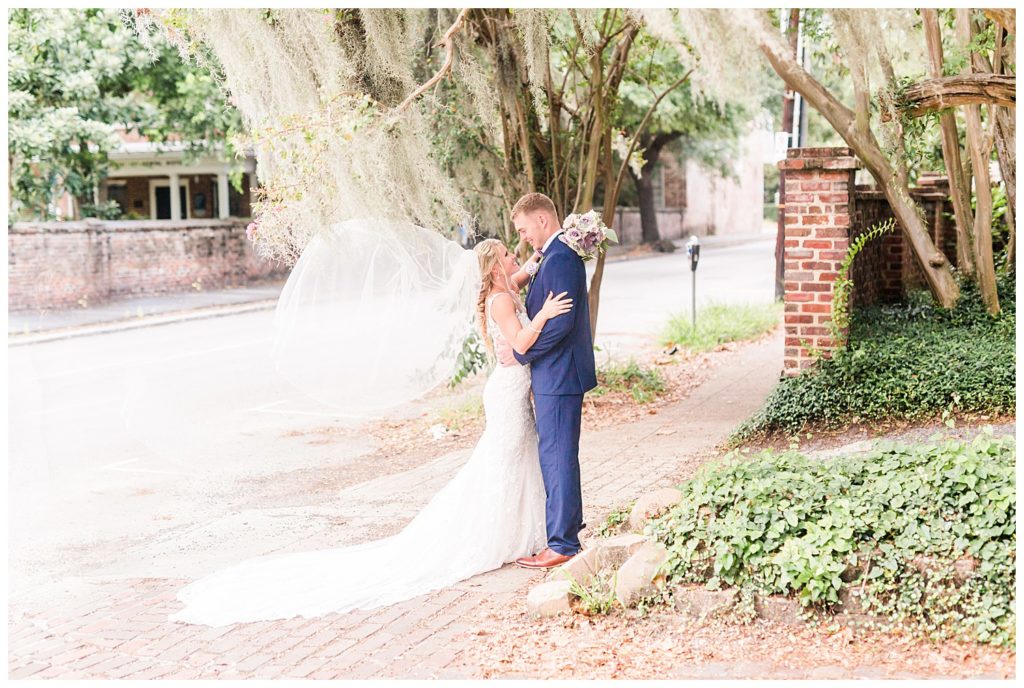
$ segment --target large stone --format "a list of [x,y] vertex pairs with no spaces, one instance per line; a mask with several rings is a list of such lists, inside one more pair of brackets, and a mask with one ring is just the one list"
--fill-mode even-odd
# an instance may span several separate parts
[[608,538],[598,541],[596,548],[599,552],[599,566],[602,568],[617,569],[646,542],[644,537],[637,534],[629,533]]
[[563,613],[571,613],[570,603],[572,596],[570,592],[571,583],[567,581],[549,581],[536,586],[529,591],[527,598],[527,606],[530,614],[539,617],[551,617]]
[[853,586],[845,585],[838,591],[839,602],[835,607],[836,613],[854,615],[863,614],[867,614],[869,611],[861,590],[860,586],[856,585]]
[[615,583],[615,596],[624,607],[635,606],[641,598],[654,594],[657,589],[657,584],[664,580],[663,564],[668,560],[668,551],[661,543],[645,542],[617,571]]
[[762,595],[755,595],[755,612],[761,618],[778,623],[792,625],[804,624],[804,609],[799,600],[790,597],[775,595],[766,596]]
[[679,490],[675,488],[663,488],[641,496],[634,505],[629,517],[629,523],[632,530],[642,530],[647,520],[663,513],[679,502],[682,496]]
[[955,579],[960,583],[964,583],[970,578],[974,576],[978,567],[978,561],[970,556],[966,556],[957,560],[953,564]]
[[734,588],[712,591],[700,586],[677,586],[673,591],[673,603],[676,610],[687,617],[697,620],[722,614],[732,609],[738,601],[738,591]]
[[955,581],[962,584],[974,575],[978,562],[972,557],[966,556],[952,562],[924,554],[913,557],[908,564],[927,577],[936,577],[951,570]]
[[583,550],[567,562],[551,570],[548,575],[547,580],[562,580],[575,581],[584,586],[589,585],[593,578],[600,570],[601,566],[599,549],[595,547]]

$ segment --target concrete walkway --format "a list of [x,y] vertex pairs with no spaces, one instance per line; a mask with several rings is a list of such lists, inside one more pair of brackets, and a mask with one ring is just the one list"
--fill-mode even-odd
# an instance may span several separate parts
[[[175,578],[109,578],[101,580],[67,580],[62,603],[34,609],[9,609],[9,678],[387,678],[474,677],[475,669],[464,656],[475,641],[466,617],[482,605],[525,605],[525,591],[544,575],[507,566],[462,582],[457,586],[382,609],[316,618],[242,624],[218,628],[170,623],[166,617],[181,607],[174,595],[188,581]],[[783,340],[779,333],[735,352],[724,353],[709,378],[688,397],[640,421],[584,434],[581,447],[585,518],[595,527],[608,510],[650,489],[671,484],[691,473],[699,462],[761,403],[779,376]],[[336,495],[354,511],[373,513],[384,505],[404,509],[403,522],[412,518],[425,499],[448,480],[469,455],[465,449],[405,473],[370,479]]]

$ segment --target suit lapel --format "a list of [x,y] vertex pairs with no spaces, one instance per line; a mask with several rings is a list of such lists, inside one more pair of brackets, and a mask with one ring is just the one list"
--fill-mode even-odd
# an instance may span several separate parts
[[543,294],[540,298],[539,304],[534,295],[534,284],[539,281],[541,276],[541,272],[547,259],[553,252],[557,250],[556,245],[562,243],[557,237],[548,247],[540,262],[537,272],[531,278],[527,298],[528,311],[530,310],[531,302],[534,304],[534,312],[529,314],[532,318],[540,308],[544,301]]

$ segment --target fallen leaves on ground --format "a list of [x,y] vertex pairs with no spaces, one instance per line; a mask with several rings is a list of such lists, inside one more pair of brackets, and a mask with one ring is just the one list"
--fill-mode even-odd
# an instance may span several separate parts
[[[737,345],[729,345],[712,352],[693,355],[682,352],[670,357],[653,348],[634,357],[643,366],[657,366],[666,379],[666,391],[647,404],[640,404],[626,391],[611,391],[600,397],[585,396],[583,413],[583,432],[636,421],[686,397],[697,386],[703,382],[725,353],[737,350]],[[437,407],[417,417],[399,420],[382,420],[367,425],[363,431],[373,437],[377,443],[374,456],[387,459],[415,455],[422,459],[431,459],[459,449],[470,448],[478,441],[484,427],[483,415],[461,417],[457,426],[450,426],[445,434],[436,440],[431,436],[430,428],[439,423],[437,412],[458,393],[439,393],[433,396]]]
[[642,617],[620,611],[607,616],[564,616],[541,620],[533,619],[525,612],[525,588],[522,602],[507,609],[485,604],[465,622],[488,631],[475,637],[472,646],[463,657],[463,664],[479,678],[639,679],[690,678],[808,678],[1014,677],[1015,653],[1010,650],[963,642],[932,643],[912,638],[840,626],[831,630],[801,626],[790,626],[759,620],[747,625],[725,619],[696,622],[665,608]]

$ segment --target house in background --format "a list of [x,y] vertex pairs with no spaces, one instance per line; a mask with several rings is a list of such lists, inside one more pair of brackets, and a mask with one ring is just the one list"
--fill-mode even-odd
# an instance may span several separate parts
[[[663,151],[654,172],[655,207],[657,212],[659,234],[662,239],[679,239],[690,235],[707,236],[734,234],[751,234],[761,232],[764,224],[764,164],[775,161],[771,130],[756,125],[744,137],[738,147],[739,154],[729,162],[730,175],[724,176],[669,150]],[[642,235],[639,209],[621,206],[616,213],[614,227],[624,245],[635,245],[641,242]]]
[[111,163],[107,177],[93,189],[93,203],[115,201],[121,212],[110,213],[118,219],[78,218],[81,201],[65,193],[57,204],[57,221],[17,221],[8,228],[8,311],[45,311],[53,309],[78,308],[138,296],[250,285],[287,276],[288,266],[258,257],[245,232],[252,210],[251,187],[256,186],[256,160],[249,154],[242,163],[242,192],[236,191],[228,179],[234,165],[215,151],[200,156],[190,155],[185,142],[154,143],[133,134],[122,134],[122,145],[108,156]]
[[108,178],[102,182],[98,191],[98,201],[114,200],[121,207],[124,219],[176,220],[195,219],[226,219],[230,217],[249,217],[251,213],[251,187],[255,181],[256,161],[252,155],[247,156],[243,164],[242,192],[237,192],[228,180],[232,164],[211,153],[196,159],[187,157],[187,143],[180,141],[154,143],[134,132],[120,132],[123,142],[120,148],[110,154],[111,168]]

